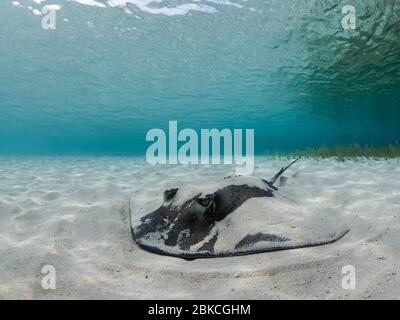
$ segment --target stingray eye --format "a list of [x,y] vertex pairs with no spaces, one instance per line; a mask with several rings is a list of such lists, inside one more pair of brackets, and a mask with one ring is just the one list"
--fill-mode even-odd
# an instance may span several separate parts
[[205,198],[199,198],[198,201],[199,204],[205,207],[209,205],[211,200],[209,200],[211,199],[207,197]]
[[198,217],[194,214],[190,217],[190,222],[194,222],[197,221]]
[[178,188],[172,188],[174,189],[169,189],[165,191],[163,197],[164,201],[169,201],[173,198],[174,198],[178,190]]

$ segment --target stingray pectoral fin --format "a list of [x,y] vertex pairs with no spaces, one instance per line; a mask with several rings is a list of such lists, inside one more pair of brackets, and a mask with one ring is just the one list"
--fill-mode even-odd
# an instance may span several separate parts
[[345,229],[337,233],[328,235],[324,238],[320,239],[309,239],[305,241],[295,241],[285,238],[269,234],[259,233],[253,235],[249,235],[242,239],[235,247],[236,255],[243,254],[247,254],[259,252],[267,252],[281,250],[286,250],[320,246],[332,243],[339,240],[346,235],[349,231],[349,229]]
[[246,236],[240,241],[236,244],[235,249],[235,250],[252,247],[255,244],[262,241],[277,242],[285,242],[289,241],[289,239],[284,237],[277,236],[272,234],[262,233],[260,232],[256,234],[250,234]]
[[280,197],[274,197],[272,198],[253,198],[248,200],[233,213],[229,217],[229,221],[222,221],[218,224],[219,230],[218,239],[214,246],[214,255],[224,254],[239,255],[261,252],[292,249],[316,246],[327,244],[338,240],[348,232],[348,229],[335,211],[312,206],[304,206]]

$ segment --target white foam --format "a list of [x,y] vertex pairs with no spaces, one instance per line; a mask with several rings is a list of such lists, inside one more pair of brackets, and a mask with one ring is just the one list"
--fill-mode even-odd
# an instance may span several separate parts
[[[213,14],[218,12],[218,6],[222,5],[225,6],[231,6],[239,8],[243,8],[243,5],[229,0],[192,0],[192,2],[187,2],[176,4],[171,4],[171,2],[166,0],[110,0],[106,1],[92,0],[68,0],[71,2],[82,5],[99,8],[121,8],[128,14],[134,14],[130,6],[134,7],[135,9],[149,14],[169,16],[175,16],[186,15],[191,12],[197,12]],[[17,1],[11,1],[14,6],[29,8],[35,14],[41,10],[41,8],[35,8],[31,6],[34,5],[39,6],[46,2],[46,0],[26,0],[33,4],[31,5],[21,5],[21,3]]]
[[107,6],[95,0],[74,0],[74,1],[84,5],[90,6],[94,6],[104,8]]
[[174,7],[172,6],[152,6],[156,3],[162,4],[164,2],[160,0],[110,0],[106,3],[108,3],[110,7],[115,7],[124,8],[131,4],[133,5],[142,11],[147,13],[164,15],[168,16],[185,15],[191,11],[196,11],[200,12],[213,13],[217,12],[217,10],[211,6],[195,3],[188,3],[180,4]]
[[52,10],[56,11],[61,10],[61,6],[59,5],[53,4],[55,5],[45,5],[45,6],[48,10]]
[[32,12],[34,15],[38,15],[38,16],[42,15],[41,11],[40,11],[36,9],[32,8]]

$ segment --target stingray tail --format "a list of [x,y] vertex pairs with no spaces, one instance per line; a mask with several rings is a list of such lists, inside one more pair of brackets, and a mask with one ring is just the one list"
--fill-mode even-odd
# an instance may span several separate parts
[[272,185],[273,185],[284,172],[291,166],[301,158],[302,157],[299,157],[297,158],[287,166],[282,168],[273,178],[272,176],[272,179],[267,182]]

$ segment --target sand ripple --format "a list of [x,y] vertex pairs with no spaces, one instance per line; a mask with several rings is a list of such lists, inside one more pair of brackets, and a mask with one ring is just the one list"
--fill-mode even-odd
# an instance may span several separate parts
[[[0,158],[0,271],[0,298],[44,299],[49,298],[296,298],[400,298],[400,277],[397,272],[400,260],[400,166],[396,160],[384,161],[369,160],[340,162],[329,160],[303,160],[288,173],[285,185],[281,190],[287,195],[307,203],[337,210],[352,231],[338,242],[326,246],[220,259],[187,261],[154,255],[138,249],[132,241],[129,226],[128,207],[129,197],[139,188],[165,187],[175,183],[221,177],[231,173],[227,167],[174,167],[154,168],[146,165],[142,159],[125,157],[117,158]],[[258,158],[256,175],[271,177],[286,161],[268,158]],[[44,290],[41,286],[41,267],[49,264],[55,266],[57,273],[57,290]],[[341,268],[349,263],[357,269],[357,290],[343,290]]]

